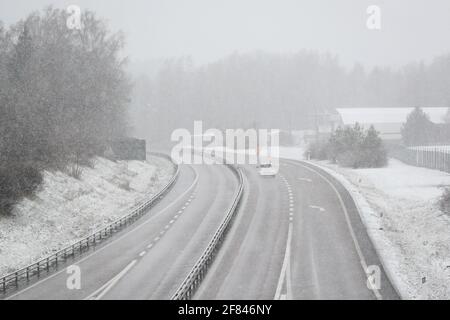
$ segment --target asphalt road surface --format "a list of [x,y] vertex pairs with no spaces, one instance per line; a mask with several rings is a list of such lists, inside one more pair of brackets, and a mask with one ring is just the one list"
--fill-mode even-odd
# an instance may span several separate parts
[[[232,227],[218,255],[196,295],[197,299],[399,299],[388,279],[350,197],[332,177],[304,163],[282,160],[279,174],[274,178],[260,177],[254,167],[244,166],[245,186],[244,198]],[[68,289],[67,282],[69,275],[66,267],[11,294],[9,299],[170,299],[198,259],[222,221],[234,198],[238,182],[229,168],[220,165],[206,166],[182,166],[179,179],[168,195],[140,220],[92,251],[72,262],[81,269],[81,289]],[[366,271],[379,268],[380,288],[368,284]]]
[[170,299],[189,272],[219,226],[233,201],[238,184],[237,178],[229,168],[220,165],[210,166],[182,166],[179,178],[174,187],[162,201],[155,206],[147,216],[114,237],[108,242],[72,263],[81,269],[81,289],[68,290],[67,281],[70,276],[65,268],[32,284],[19,292],[14,292],[7,298],[14,299],[61,299],[65,300],[76,299]]
[[[259,176],[253,168],[245,166],[246,190],[240,212],[218,256],[196,295],[196,299],[329,299],[399,299],[398,295],[387,278],[377,255],[349,195],[344,193],[345,189],[325,173],[305,164],[287,160],[281,162],[280,173],[276,178],[264,178]],[[379,282],[367,282],[367,272],[379,269]]]

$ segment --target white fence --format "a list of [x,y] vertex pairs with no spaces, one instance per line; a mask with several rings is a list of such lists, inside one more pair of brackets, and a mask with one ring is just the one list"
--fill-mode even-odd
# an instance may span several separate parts
[[450,146],[416,146],[418,147],[398,148],[391,151],[392,156],[399,159],[404,162],[411,165],[433,169],[439,170],[441,171],[450,172]]

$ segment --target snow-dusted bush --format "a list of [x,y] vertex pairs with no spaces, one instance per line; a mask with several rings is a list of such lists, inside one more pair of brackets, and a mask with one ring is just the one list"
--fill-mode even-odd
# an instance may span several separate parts
[[450,214],[450,188],[446,188],[443,193],[439,201],[439,203],[441,211],[447,214]]
[[387,164],[387,153],[379,134],[372,125],[367,131],[358,124],[356,124],[352,127],[340,128],[336,130],[330,139],[330,149],[331,159],[338,163],[340,165],[345,167],[360,168],[371,168],[382,167]]
[[379,133],[372,127],[365,131],[358,123],[352,127],[338,128],[331,136],[328,142],[321,142],[310,145],[308,152],[312,158],[321,160],[328,159],[344,167],[359,168],[369,168],[382,167],[387,164],[387,153],[382,141],[379,136]]
[[31,196],[36,190],[41,183],[43,178],[40,172],[35,167],[16,165],[7,168],[3,167],[0,167],[0,214],[9,214],[13,206],[24,197]]
[[361,143],[359,157],[360,155],[360,162],[359,166],[369,168],[383,167],[387,165],[387,151],[378,133],[372,125],[365,133],[364,138]]
[[305,158],[308,158],[308,156],[313,159],[321,160],[325,160],[328,159],[328,148],[329,146],[328,141],[318,141],[310,144],[306,152],[305,153]]

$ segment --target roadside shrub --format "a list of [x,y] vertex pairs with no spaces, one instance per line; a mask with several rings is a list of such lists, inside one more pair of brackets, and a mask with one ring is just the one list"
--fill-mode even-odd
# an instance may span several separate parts
[[439,201],[440,210],[444,213],[449,214],[450,214],[450,188],[446,188],[443,193]]
[[80,180],[83,172],[83,168],[77,163],[73,163],[68,166],[68,175],[78,180]]
[[339,128],[332,136],[330,139],[330,146],[331,158],[341,166],[355,168],[371,168],[382,167],[387,164],[387,153],[379,134],[372,125],[368,130],[365,130],[358,124],[352,127],[347,127],[344,129]]
[[382,167],[387,164],[387,152],[381,139],[378,132],[371,126],[368,130],[364,130],[358,123],[352,127],[338,128],[331,136],[328,142],[315,143],[310,145],[308,152],[311,156],[311,158],[321,160],[328,159],[344,167],[359,168],[371,168]]
[[386,166],[388,161],[387,155],[387,151],[378,133],[372,125],[366,132],[361,144],[360,148],[360,152],[358,153],[359,159],[358,167],[362,167],[373,168],[382,167]]
[[12,206],[16,203],[17,199],[17,184],[13,176],[9,170],[0,169],[0,213],[6,214],[10,212]]
[[323,141],[319,141],[310,144],[306,153],[305,152],[305,157],[308,157],[308,155],[312,158],[310,159],[324,160],[328,159],[327,148],[328,150],[328,142]]
[[31,195],[41,184],[43,180],[43,179],[42,175],[38,169],[30,166],[26,167],[23,167],[20,174],[18,174],[18,184],[24,195],[27,196]]
[[336,162],[341,166],[345,167],[358,168],[360,167],[361,160],[361,156],[358,152],[352,151],[345,151],[344,153],[338,154],[336,158]]
[[0,214],[10,214],[14,205],[19,202],[22,198],[30,196],[34,193],[42,182],[43,178],[38,169],[30,166],[23,166],[18,165],[5,168],[0,168]]
[[[330,159],[334,162],[338,162],[339,164],[339,159],[345,159],[345,162],[355,162],[350,158],[356,158],[356,154],[361,152],[361,148],[364,138],[364,132],[362,128],[358,123],[353,127],[348,127],[342,128],[340,127],[331,135],[329,143],[329,149]],[[355,154],[351,157],[350,154]]]

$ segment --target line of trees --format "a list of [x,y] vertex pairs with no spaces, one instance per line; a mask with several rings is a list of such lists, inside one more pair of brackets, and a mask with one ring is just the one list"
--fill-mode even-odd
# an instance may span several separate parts
[[120,55],[125,41],[120,33],[114,34],[109,31],[105,23],[100,20],[91,12],[84,12],[81,18],[82,29],[72,30],[67,27],[68,14],[64,11],[50,7],[41,12],[35,13],[7,29],[0,21],[0,210],[7,213],[21,197],[28,195],[34,191],[41,181],[40,170],[50,168],[65,169],[73,165],[77,166],[87,164],[92,156],[102,153],[108,142],[116,137],[124,135],[127,128],[127,107],[130,97],[131,85],[124,70],[125,59]]
[[[152,136],[170,137],[171,130],[181,127],[192,126],[193,120],[203,120],[209,127],[226,128],[251,127],[255,122],[259,127],[289,129],[305,129],[312,126],[316,115],[333,110],[338,107],[400,107],[423,106],[450,107],[450,55],[439,56],[430,63],[412,63],[396,69],[377,67],[369,71],[358,64],[349,69],[342,66],[336,56],[304,50],[294,54],[273,54],[261,52],[250,54],[234,54],[216,62],[203,66],[195,67],[190,58],[184,58],[169,60],[161,67],[156,75],[141,76],[137,81],[135,96],[135,111],[137,122],[140,126],[140,133],[150,132]],[[178,115],[175,120],[173,113]],[[152,123],[150,129],[147,123]]]

